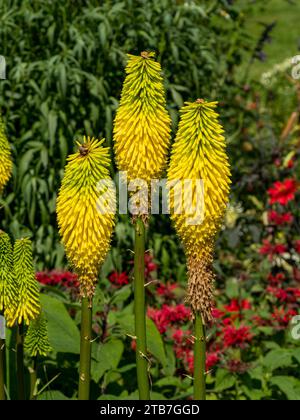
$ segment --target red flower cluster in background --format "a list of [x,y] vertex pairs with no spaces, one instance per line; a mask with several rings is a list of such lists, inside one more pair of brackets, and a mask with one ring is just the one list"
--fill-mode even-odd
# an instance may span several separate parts
[[265,239],[264,241],[263,239],[263,245],[260,249],[260,251],[259,251],[261,255],[268,255],[268,258],[271,260],[276,256],[280,255],[284,253],[288,250],[287,246],[284,244],[272,244],[269,240]]
[[108,278],[112,285],[116,287],[121,287],[125,285],[129,284],[129,279],[128,275],[124,272],[119,273],[116,271],[115,271],[111,273]]
[[247,326],[243,326],[243,325],[239,327],[228,325],[223,328],[222,334],[223,333],[224,346],[228,348],[228,347],[239,348],[245,348],[251,341],[253,337],[253,336],[250,332],[250,328]]
[[179,285],[176,283],[167,282],[166,284],[160,283],[159,284],[156,290],[156,291],[160,297],[161,296],[166,299],[169,300],[175,299],[175,295],[174,291],[179,288]]
[[67,289],[73,288],[77,288],[79,287],[79,283],[77,275],[68,271],[53,270],[51,271],[37,272],[36,277],[39,282],[44,285],[51,286],[60,286]]
[[268,190],[269,200],[269,201],[271,205],[277,203],[282,204],[280,205],[284,206],[290,201],[294,200],[296,192],[297,192],[297,183],[295,179],[291,178],[282,182],[278,181],[275,182],[272,187]]
[[274,210],[270,210],[268,214],[268,220],[270,224],[273,224],[278,226],[282,226],[284,225],[293,223],[294,219],[293,215],[290,212],[284,213],[281,214]]
[[296,252],[300,254],[300,240],[298,240],[294,242],[294,249]]
[[[300,290],[299,285],[300,279],[300,275],[299,271],[294,264],[293,253],[299,253],[300,249],[300,240],[294,240],[293,236],[296,231],[292,227],[296,219],[292,211],[286,211],[282,208],[288,205],[292,208],[292,204],[297,212],[297,204],[295,204],[298,188],[298,182],[294,177],[290,177],[282,181],[276,181],[268,191],[269,203],[272,207],[268,212],[268,223],[276,227],[274,230],[268,230],[269,238],[263,241],[263,245],[259,251],[261,255],[267,255],[273,269],[266,279],[268,283],[266,287],[265,294],[268,300],[270,307],[270,316],[268,318],[256,315],[253,319],[257,326],[267,325],[277,329],[282,329],[287,327],[293,316],[295,316],[299,308],[300,296]],[[292,170],[295,166],[295,160],[294,158],[286,168]],[[286,227],[290,228],[280,231],[280,227]],[[282,260],[273,258],[280,255]],[[283,267],[290,267],[290,269],[283,269]]]
[[161,309],[155,309],[150,307],[147,312],[147,314],[155,323],[160,333],[164,333],[175,324],[186,323],[190,318],[190,310],[182,304],[174,305],[168,305],[164,304]]

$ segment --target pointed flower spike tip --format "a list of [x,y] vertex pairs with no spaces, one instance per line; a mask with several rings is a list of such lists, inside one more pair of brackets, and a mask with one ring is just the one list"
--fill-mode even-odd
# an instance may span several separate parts
[[79,145],[77,152],[69,156],[57,201],[57,216],[60,233],[67,257],[78,274],[81,285],[81,296],[91,298],[94,293],[94,288],[97,281],[100,268],[109,250],[111,238],[115,223],[115,212],[116,198],[114,186],[109,174],[110,158],[109,149],[102,146],[104,139],[100,141],[94,138],[84,137],[83,143]]
[[166,166],[168,150],[170,143],[171,120],[166,108],[166,102],[160,63],[155,61],[155,53],[144,51],[139,56],[129,55],[126,70],[126,78],[124,82],[120,103],[115,120],[114,129],[114,146],[118,170],[127,172],[127,180],[141,179],[150,183],[152,179],[159,178]]
[[[168,172],[168,180],[170,187],[171,216],[178,234],[184,245],[188,260],[189,283],[188,290],[188,299],[194,313],[201,311],[204,322],[210,321],[211,317],[214,275],[212,271],[213,253],[215,238],[221,227],[229,198],[231,180],[230,167],[226,150],[224,131],[218,120],[219,116],[216,112],[217,102],[206,102],[201,98],[192,103],[187,102],[181,110],[181,117],[177,134],[172,150],[170,165]],[[189,190],[185,187],[187,209],[183,208],[181,213],[174,211],[176,207],[176,188],[172,188],[172,182],[176,180],[193,180]],[[196,180],[203,180],[197,189]]]
[[16,288],[14,275],[13,262],[13,251],[11,242],[9,237],[7,234],[0,230],[0,311],[5,313],[4,314],[6,318],[10,309],[14,306],[16,297]]
[[0,114],[0,195],[2,192],[4,187],[7,183],[11,176],[12,170],[12,163],[11,152],[9,144],[5,134],[5,129]]
[[27,238],[16,240],[14,247],[13,257],[14,263],[14,272],[16,284],[16,295],[14,307],[13,306],[9,312],[8,320],[8,326],[12,326],[16,322],[20,325],[23,321],[27,325],[40,314],[39,284],[36,280],[32,253],[32,242]]
[[47,356],[47,354],[51,352],[52,349],[49,343],[47,327],[47,320],[42,312],[35,320],[31,321],[26,335],[24,345],[27,352],[31,357],[42,356]]

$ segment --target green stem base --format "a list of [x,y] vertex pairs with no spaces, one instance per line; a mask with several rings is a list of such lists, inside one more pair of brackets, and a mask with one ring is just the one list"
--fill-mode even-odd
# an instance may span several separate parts
[[4,339],[0,339],[0,401],[6,400],[5,399],[5,363],[4,365],[5,359],[5,341]]
[[146,332],[145,300],[145,262],[144,258],[145,254],[145,226],[141,218],[137,218],[135,226],[135,245],[134,268],[134,300],[135,322],[136,351],[137,380],[138,384],[139,396],[140,400],[150,400],[150,392],[149,385],[147,353]]
[[79,381],[78,400],[89,400],[90,394],[90,385],[91,363],[91,347],[92,325],[92,308],[90,302],[88,298],[83,298],[82,301],[81,336],[80,355],[80,368]]
[[37,357],[34,357],[32,365],[29,370],[30,374],[30,400],[35,400],[36,398],[36,393],[37,375]]
[[197,313],[195,316],[194,327],[195,331],[194,357],[194,400],[205,400],[206,398],[205,370],[206,360],[206,343],[205,328],[203,324],[201,314]]
[[25,394],[24,373],[24,327],[22,322],[20,325],[17,325],[16,351],[17,365],[17,384],[18,400],[25,400]]

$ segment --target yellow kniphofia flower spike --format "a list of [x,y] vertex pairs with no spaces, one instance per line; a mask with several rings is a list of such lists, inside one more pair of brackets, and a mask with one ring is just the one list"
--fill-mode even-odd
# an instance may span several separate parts
[[[181,117],[177,134],[172,150],[170,165],[168,172],[168,180],[170,188],[170,197],[171,217],[174,222],[176,230],[184,245],[188,261],[189,284],[188,289],[188,299],[194,313],[201,312],[204,322],[210,321],[211,317],[214,277],[212,268],[214,244],[216,235],[221,227],[229,198],[230,186],[230,167],[227,156],[225,139],[223,135],[224,131],[218,120],[218,115],[215,111],[218,102],[207,102],[200,99],[193,103],[187,102],[181,110]],[[183,183],[182,190],[171,187],[178,181],[182,181],[191,179],[193,183],[185,193]],[[179,197],[183,199],[181,211],[177,206]],[[201,188],[197,189],[195,180],[202,180]]]
[[5,129],[0,114],[0,194],[8,181],[11,175],[12,171],[12,163],[10,147],[7,139],[5,133]]
[[142,52],[140,56],[128,55],[128,62],[126,68],[126,78],[123,87],[120,104],[115,120],[114,131],[114,144],[117,166],[120,171],[127,171],[127,180],[141,179],[150,184],[151,180],[159,178],[166,166],[168,150],[170,143],[171,120],[166,108],[166,101],[160,64],[154,60],[155,52]]
[[60,232],[67,256],[78,274],[81,285],[81,296],[92,298],[95,284],[98,278],[99,270],[109,250],[111,238],[115,223],[115,205],[116,201],[115,190],[112,184],[109,171],[110,162],[109,149],[102,146],[104,140],[91,139],[84,137],[83,144],[78,144],[78,151],[68,157],[68,162],[65,169],[65,173],[57,200],[57,215]]

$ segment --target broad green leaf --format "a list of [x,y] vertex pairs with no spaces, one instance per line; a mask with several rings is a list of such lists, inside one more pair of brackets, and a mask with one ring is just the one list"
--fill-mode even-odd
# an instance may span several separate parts
[[[153,356],[157,358],[160,363],[164,366],[166,366],[167,360],[163,340],[162,342],[162,337],[153,321],[146,317],[147,339],[147,344],[148,350]],[[125,334],[130,335],[128,336],[134,337],[135,333],[134,324],[134,316],[131,314],[121,315],[117,317],[117,322],[121,325],[124,330]]]
[[300,381],[293,377],[285,376],[276,376],[272,378],[271,377],[270,383],[275,386],[276,386],[285,394],[289,401],[290,400],[295,400],[300,401]]
[[39,400],[69,400],[69,398],[67,397],[61,392],[57,390],[52,390],[54,391],[46,391],[41,394],[36,398]]
[[80,333],[74,321],[73,321],[63,303],[57,299],[44,294],[41,294],[41,303],[48,322],[48,328],[49,340],[52,347],[56,352],[80,354]]
[[273,350],[267,354],[263,361],[264,366],[272,370],[274,370],[281,367],[287,367],[292,365],[292,355],[290,350],[288,349],[275,349],[277,350]]
[[221,392],[225,390],[229,389],[235,385],[236,379],[234,375],[226,370],[222,369],[217,370],[215,387],[212,392]]
[[124,349],[124,345],[122,341],[117,339],[113,339],[103,344],[93,343],[93,348],[92,373],[92,378],[97,384],[104,374],[104,373],[112,369],[116,369],[121,359]]

